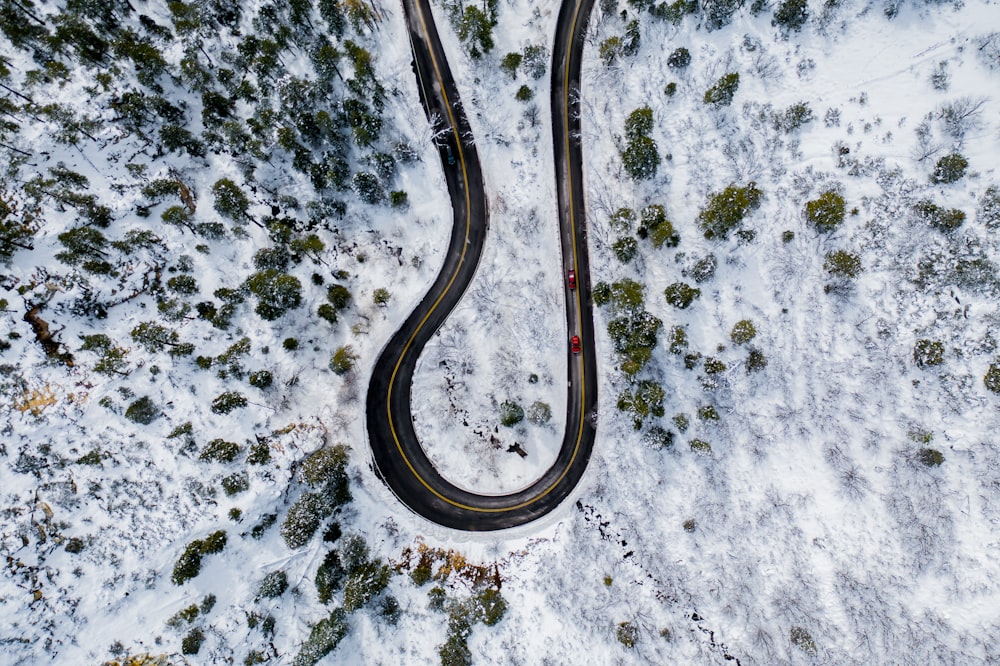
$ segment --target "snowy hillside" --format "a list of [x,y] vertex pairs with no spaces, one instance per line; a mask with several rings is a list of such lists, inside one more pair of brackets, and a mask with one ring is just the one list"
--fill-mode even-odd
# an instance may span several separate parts
[[[400,6],[356,1],[8,2],[0,4],[0,150],[6,159],[0,191],[0,663],[546,664],[937,664],[998,662],[1000,471],[1000,276],[1000,12],[995,2],[685,3],[600,1],[591,18],[584,68],[582,139],[602,371],[596,454],[574,500],[543,520],[506,534],[470,535],[436,527],[404,511],[371,470],[361,399],[377,352],[427,289],[441,264],[451,222],[448,194],[418,97]],[[557,6],[514,0],[502,3],[439,3],[433,8],[483,160],[492,222],[482,264],[463,304],[425,351],[413,389],[416,430],[449,480],[484,493],[523,487],[552,461],[562,435],[566,370],[548,98],[550,52]]]

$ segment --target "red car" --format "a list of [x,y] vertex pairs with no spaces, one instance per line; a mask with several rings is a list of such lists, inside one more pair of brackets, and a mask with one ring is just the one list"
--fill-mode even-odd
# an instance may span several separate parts
[[571,352],[578,355],[581,351],[581,344],[579,336],[575,335],[570,339]]
[[575,270],[569,269],[567,275],[567,279],[568,287],[571,291],[576,289],[576,277]]

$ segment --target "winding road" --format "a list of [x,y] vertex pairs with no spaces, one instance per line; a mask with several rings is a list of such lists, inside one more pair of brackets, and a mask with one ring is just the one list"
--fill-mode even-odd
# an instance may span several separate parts
[[405,506],[434,523],[459,530],[484,531],[511,528],[534,520],[553,510],[570,494],[583,475],[590,458],[595,437],[593,418],[597,402],[597,378],[584,205],[578,93],[584,36],[593,0],[562,0],[553,48],[551,105],[563,275],[572,268],[577,274],[577,290],[565,287],[567,330],[581,338],[581,354],[571,354],[567,338],[568,386],[566,428],[556,462],[528,487],[514,493],[498,495],[477,494],[461,489],[444,478],[427,457],[413,429],[411,410],[411,378],[422,350],[461,299],[476,271],[490,222],[480,162],[465,115],[434,24],[428,0],[403,0],[422,103],[431,122],[441,122],[438,145],[454,212],[454,224],[444,265],[430,290],[387,343],[376,362],[367,394],[367,427],[377,474]]

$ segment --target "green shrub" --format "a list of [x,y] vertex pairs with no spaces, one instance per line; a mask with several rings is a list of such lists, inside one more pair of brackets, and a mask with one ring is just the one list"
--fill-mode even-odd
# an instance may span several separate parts
[[512,78],[516,77],[518,67],[520,66],[523,58],[522,54],[517,52],[509,52],[502,57],[500,64],[500,68]]
[[989,391],[1000,394],[1000,359],[998,361],[991,363],[984,377],[984,384]]
[[683,413],[677,413],[672,419],[673,423],[681,433],[686,432],[689,426],[689,419],[687,415]]
[[406,191],[397,190],[390,192],[390,203],[393,208],[407,208],[409,203],[408,200],[408,195]]
[[234,496],[249,489],[249,481],[248,474],[244,471],[240,471],[227,476],[220,481],[226,496]]
[[338,316],[336,308],[332,305],[328,303],[323,303],[318,306],[317,315],[331,324],[336,324],[338,320]]
[[413,569],[410,574],[410,577],[413,583],[418,586],[422,586],[431,580],[433,576],[433,572],[431,566],[428,564],[418,563]]
[[944,345],[939,341],[934,341],[926,339],[921,339],[916,342],[913,351],[913,358],[918,367],[923,368],[942,364],[944,359]]
[[223,551],[227,543],[228,538],[227,533],[223,530],[217,530],[206,537],[201,543],[202,554],[215,554]]
[[616,638],[621,644],[628,648],[633,648],[638,640],[639,632],[637,625],[631,622],[620,622],[616,629]]
[[239,446],[235,443],[218,438],[212,440],[207,444],[199,455],[199,459],[205,461],[232,462],[236,458],[240,451]]
[[704,368],[706,373],[711,375],[720,374],[726,371],[727,367],[721,360],[711,357],[707,357],[704,362]]
[[332,507],[322,494],[317,492],[307,492],[302,494],[289,510],[280,528],[280,532],[288,548],[300,548],[310,541],[324,519],[330,514]]
[[305,482],[314,487],[320,486],[328,482],[332,477],[345,472],[349,454],[347,447],[342,444],[338,444],[321,448],[309,455],[302,463],[300,469],[300,475]]
[[751,349],[746,363],[746,370],[748,374],[762,370],[767,366],[767,359],[761,351],[757,349]]
[[499,590],[492,588],[486,588],[472,599],[474,606],[473,613],[475,618],[482,622],[487,626],[493,626],[501,620],[507,611],[507,605]]
[[633,180],[644,180],[653,178],[656,174],[661,160],[656,142],[648,136],[639,136],[628,142],[621,154],[624,169]]
[[843,196],[834,190],[828,190],[820,195],[817,199],[807,202],[805,208],[807,219],[822,232],[831,232],[843,222],[845,215],[845,202]]
[[211,405],[211,411],[216,414],[228,414],[237,409],[245,407],[248,403],[247,398],[240,393],[234,391],[232,392],[226,392],[221,394],[212,400]]
[[1000,187],[991,184],[986,190],[981,199],[977,208],[977,220],[988,229],[993,230],[1000,226]]
[[944,456],[940,451],[932,448],[921,448],[917,454],[917,460],[926,466],[931,467],[936,467],[941,465],[944,461]]
[[612,245],[612,249],[616,257],[621,263],[626,264],[630,262],[635,257],[638,252],[638,246],[637,241],[632,237],[627,236],[617,239]]
[[816,657],[818,653],[816,645],[810,634],[805,628],[798,626],[793,626],[790,630],[789,638],[793,645],[794,645],[810,656]]
[[276,598],[281,596],[288,589],[288,582],[286,573],[282,570],[279,570],[267,573],[258,585],[257,594],[257,598]]
[[774,12],[773,24],[790,30],[799,31],[806,21],[808,17],[808,9],[806,0],[784,0]]
[[269,463],[271,458],[269,441],[265,438],[259,438],[250,445],[249,451],[246,462],[251,465],[263,465]]
[[716,256],[710,252],[709,254],[695,262],[689,273],[696,283],[703,283],[713,278],[715,274],[718,264]]
[[271,372],[267,370],[262,370],[250,373],[249,380],[250,385],[262,390],[271,386],[273,382],[273,377]]
[[668,449],[672,448],[674,439],[674,434],[660,426],[652,426],[643,434],[643,444],[651,448],[658,449]]
[[623,48],[622,37],[615,35],[603,40],[599,46],[599,56],[601,60],[606,66],[610,66],[616,63],[618,59],[622,54]]
[[182,640],[182,654],[187,655],[194,655],[198,653],[204,640],[204,634],[200,628],[192,628]]
[[332,522],[327,527],[322,536],[323,541],[327,543],[334,543],[342,537],[342,532],[340,524],[336,522]]
[[620,208],[610,216],[609,221],[612,228],[617,232],[624,233],[629,231],[636,218],[635,212],[629,208]]
[[678,25],[683,19],[687,15],[696,13],[698,9],[698,4],[697,0],[676,0],[670,3],[664,1],[657,5],[650,7],[650,12],[658,18],[668,21],[674,25]]
[[968,160],[960,154],[955,153],[940,158],[936,164],[933,172],[931,176],[931,182],[937,184],[947,184],[952,183],[960,179],[965,175],[968,164]]
[[201,547],[203,542],[196,540],[187,546],[174,566],[170,581],[177,585],[181,585],[188,580],[197,577],[200,572],[202,554]]
[[738,73],[730,73],[723,76],[705,92],[703,102],[718,108],[730,105],[738,89],[739,85],[740,77]]
[[125,412],[125,417],[131,421],[143,425],[149,425],[162,415],[162,412],[149,396],[142,396],[131,403]]
[[793,132],[814,119],[814,115],[809,105],[805,102],[799,102],[790,106],[782,113],[776,114],[774,122],[776,128],[787,133]]
[[197,604],[191,604],[191,605],[179,611],[169,618],[166,623],[170,628],[179,629],[190,624],[196,620],[199,614],[199,608]]
[[262,248],[256,252],[253,258],[254,265],[259,271],[272,270],[280,272],[284,272],[292,261],[291,255],[286,247],[282,245],[271,247],[266,247]]
[[255,312],[266,320],[271,321],[279,318],[289,310],[299,307],[302,301],[301,290],[301,283],[296,277],[281,272],[275,269],[267,269],[253,274],[247,281],[247,287],[250,292],[255,295],[258,301]]
[[402,614],[402,610],[398,601],[393,595],[387,595],[378,603],[378,614],[391,626],[395,626],[398,622],[399,618]]
[[328,367],[337,375],[344,375],[354,369],[356,357],[351,346],[342,346],[336,350],[332,356]]
[[261,539],[268,529],[276,523],[277,519],[277,514],[264,514],[258,523],[251,528],[250,533],[251,537],[258,540]]
[[679,47],[672,52],[668,57],[667,62],[668,66],[673,69],[682,69],[688,67],[691,61],[691,56],[689,50],[684,47]]
[[698,408],[697,414],[699,419],[703,421],[719,421],[720,417],[714,406],[710,405],[705,405]]
[[384,288],[377,288],[373,294],[373,302],[378,306],[383,307],[387,305],[391,296],[390,292]]
[[227,533],[223,530],[217,530],[203,540],[195,540],[188,545],[175,565],[172,574],[171,579],[174,584],[179,585],[196,576],[200,573],[202,555],[220,553],[224,548],[227,541]]
[[344,586],[344,598],[343,605],[345,610],[352,612],[362,607],[384,590],[388,585],[392,569],[378,561],[370,561],[364,563],[349,574]]
[[332,600],[335,592],[340,589],[341,583],[346,574],[338,553],[334,549],[327,554],[317,570],[315,581],[318,597],[321,603],[326,604]]
[[704,454],[710,454],[712,450],[711,445],[707,442],[703,440],[699,439],[692,439],[689,444],[691,450],[697,453]]
[[527,409],[527,420],[534,425],[543,425],[547,423],[551,420],[552,414],[551,408],[547,403],[540,401],[536,401]]
[[512,427],[523,421],[525,414],[523,408],[516,402],[508,399],[501,403],[499,408],[500,424],[506,427]]
[[515,94],[515,99],[522,102],[527,102],[531,100],[534,96],[532,89],[527,85],[521,85],[518,89]]
[[630,141],[637,138],[649,135],[653,128],[654,122],[652,109],[648,105],[636,109],[631,112],[626,119],[624,125],[626,137]]
[[636,234],[641,238],[649,238],[657,250],[664,245],[668,247],[675,247],[679,244],[680,239],[671,222],[667,219],[663,206],[654,204],[644,207],[641,212],[641,222]]
[[699,298],[701,293],[700,290],[682,282],[670,284],[664,291],[664,295],[668,304],[680,309],[685,309],[690,306],[694,299]]
[[964,223],[966,216],[964,212],[958,209],[946,209],[935,204],[929,200],[920,200],[913,208],[914,212],[923,220],[932,226],[943,232],[948,232],[958,228]]
[[176,293],[183,295],[192,295],[198,293],[198,288],[196,279],[192,276],[188,275],[178,275],[168,279],[167,284],[168,289]]
[[669,340],[669,351],[673,354],[681,354],[688,345],[688,340],[686,330],[681,326],[676,326],[671,329]]
[[247,217],[250,204],[249,200],[240,188],[232,180],[223,178],[216,182],[212,187],[212,191],[214,198],[214,208],[221,215],[234,221],[243,222]]
[[758,209],[763,197],[763,192],[757,188],[755,183],[751,182],[742,188],[732,184],[720,192],[710,195],[706,206],[699,214],[697,220],[707,239],[716,238],[721,240],[727,238],[729,233],[739,226],[747,215]]
[[293,337],[289,337],[284,340],[282,345],[285,350],[290,351],[294,351],[298,349],[299,343],[297,339]]
[[600,307],[610,303],[612,295],[611,287],[608,283],[601,281],[594,286],[592,294],[593,295],[594,303]]
[[292,661],[292,666],[313,666],[334,649],[343,639],[347,635],[348,627],[346,615],[343,609],[337,608],[332,611],[330,615],[313,626],[309,636]]
[[432,610],[443,611],[447,600],[447,594],[443,588],[439,586],[436,586],[428,591],[428,605]]
[[662,417],[664,413],[663,403],[665,396],[665,391],[659,383],[653,380],[641,380],[635,384],[634,390],[626,389],[618,396],[617,405],[618,410],[632,415],[634,430],[640,430],[647,416]]
[[754,325],[751,320],[741,320],[734,325],[730,335],[732,341],[736,344],[745,344],[751,341],[756,335],[756,330]]
[[347,308],[352,298],[350,291],[344,286],[340,284],[332,284],[327,291],[327,300],[337,311],[341,311]]
[[852,279],[858,276],[863,270],[861,259],[857,254],[842,250],[827,253],[824,263],[824,269],[834,276]]

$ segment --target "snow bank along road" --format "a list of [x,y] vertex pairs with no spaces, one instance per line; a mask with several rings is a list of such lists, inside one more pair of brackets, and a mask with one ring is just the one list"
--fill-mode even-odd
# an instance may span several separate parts
[[568,335],[580,335],[582,351],[574,356],[566,344],[569,373],[566,430],[556,461],[540,478],[523,490],[505,495],[484,495],[462,490],[442,477],[430,462],[419,443],[413,427],[410,407],[412,375],[423,347],[456,306],[476,272],[488,227],[488,212],[479,157],[432,18],[428,0],[403,0],[422,102],[431,121],[443,123],[439,148],[454,212],[454,224],[445,263],[432,288],[389,341],[376,361],[367,396],[367,426],[377,473],[404,505],[432,522],[455,529],[475,531],[497,530],[527,523],[555,509],[571,492],[586,470],[596,433],[591,417],[597,405],[596,366],[583,193],[578,90],[585,31],[593,0],[562,0],[553,50],[552,87],[553,134],[563,271],[576,270],[577,290],[565,287]]

